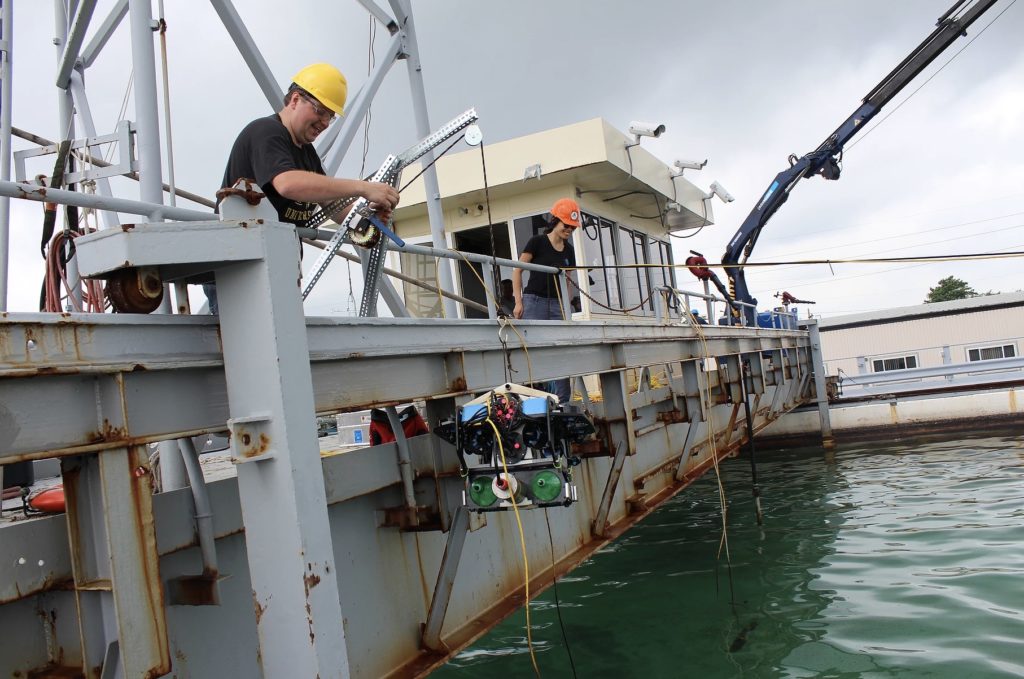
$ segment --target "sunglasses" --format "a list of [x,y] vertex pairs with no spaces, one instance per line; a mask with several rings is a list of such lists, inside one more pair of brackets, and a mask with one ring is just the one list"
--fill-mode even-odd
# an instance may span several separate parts
[[314,112],[321,120],[326,120],[329,124],[335,117],[335,113],[329,109],[323,106],[320,102],[316,101],[313,97],[302,92],[299,92],[299,96],[303,99],[313,108]]

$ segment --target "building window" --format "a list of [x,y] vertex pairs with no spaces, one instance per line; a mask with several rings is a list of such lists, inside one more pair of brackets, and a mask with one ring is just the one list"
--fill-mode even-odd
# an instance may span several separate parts
[[889,358],[873,359],[872,362],[873,372],[882,372],[913,369],[918,367],[916,355],[901,356]]
[[972,362],[1001,359],[1004,358],[1012,358],[1016,356],[1015,344],[1006,344],[1004,345],[999,345],[969,348],[967,351],[968,362]]

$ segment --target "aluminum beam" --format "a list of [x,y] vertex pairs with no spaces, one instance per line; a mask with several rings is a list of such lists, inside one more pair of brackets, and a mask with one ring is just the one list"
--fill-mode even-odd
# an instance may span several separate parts
[[[417,132],[420,138],[426,138],[432,131],[429,120],[425,89],[413,18],[408,6],[401,0],[390,0],[390,4],[398,22],[401,31],[398,35],[404,35],[406,51],[406,60]],[[431,163],[436,156],[437,150],[432,150],[425,155],[422,162],[426,168],[423,178],[427,209],[430,226],[433,246],[442,249],[447,248],[442,204],[436,169]],[[446,260],[439,260],[436,266],[438,285],[441,289],[450,292],[455,292],[454,279],[450,262]],[[450,298],[442,297],[442,303],[446,318],[458,318],[458,307]]]
[[397,59],[403,48],[402,37],[396,34],[392,39],[386,51],[382,56],[367,80],[353,99],[349,102],[345,117],[338,123],[342,126],[323,164],[326,173],[331,176],[336,174],[353,140],[363,124],[363,121],[384,78]]
[[389,32],[393,34],[397,31],[397,25],[394,19],[372,0],[358,0],[361,5],[383,25],[386,27]]
[[134,95],[137,133],[136,140],[139,168],[140,200],[156,204],[163,203],[163,191],[156,74],[152,24],[151,0],[129,0],[129,7],[134,83]]
[[[75,102],[77,111],[82,120],[87,138],[95,138],[97,133],[81,73],[73,72],[70,77],[69,85]],[[105,228],[114,228],[118,223],[117,214],[107,210],[97,211]],[[96,182],[96,189],[101,196],[108,199],[113,197],[108,177],[100,177]],[[127,162],[131,163],[130,148],[122,146],[121,151],[127,156]],[[129,129],[128,134],[132,134]],[[90,150],[86,147],[86,151]]]
[[86,68],[91,66],[128,12],[128,0],[118,0],[115,5],[97,30],[93,38],[81,53],[81,60]]
[[107,197],[51,188],[45,188],[35,185],[0,180],[0,196],[4,196],[38,202],[55,202],[60,204],[147,216],[151,220],[170,219],[185,221],[210,221],[210,213],[163,205],[156,203]]
[[237,11],[229,0],[210,0],[213,6],[235,44],[239,52],[248,66],[273,111],[277,111],[282,107],[284,91],[279,87],[274,76]]
[[96,4],[96,0],[80,0],[68,37],[64,44],[63,54],[59,60],[56,82],[57,88],[68,89],[72,72],[79,58],[79,51],[84,41]]

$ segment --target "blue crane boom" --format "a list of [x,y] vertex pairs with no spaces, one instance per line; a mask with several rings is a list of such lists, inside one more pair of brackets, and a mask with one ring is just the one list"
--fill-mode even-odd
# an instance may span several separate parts
[[[995,4],[998,0],[959,0],[939,18],[933,32],[863,98],[861,105],[816,149],[798,158],[794,154],[789,157],[790,167],[778,173],[731,239],[721,260],[729,282],[730,301],[742,302],[752,306],[730,305],[730,324],[739,324],[741,313],[745,314],[748,325],[756,325],[756,300],[750,294],[742,265],[747,261],[765,224],[787,200],[792,190],[801,179],[817,175],[831,181],[840,177],[842,154],[845,145],[889,102],[935,59],[960,37],[965,35],[968,27]],[[720,291],[725,291],[720,280],[706,266],[706,262],[699,256],[686,259],[691,271],[699,278],[712,281]]]

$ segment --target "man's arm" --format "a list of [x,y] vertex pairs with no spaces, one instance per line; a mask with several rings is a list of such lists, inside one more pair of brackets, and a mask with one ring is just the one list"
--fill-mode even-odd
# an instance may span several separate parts
[[398,190],[388,184],[351,179],[336,178],[301,170],[288,170],[275,176],[271,183],[280,195],[291,200],[321,203],[348,197],[363,197],[373,204],[376,209],[392,210],[399,202]]

